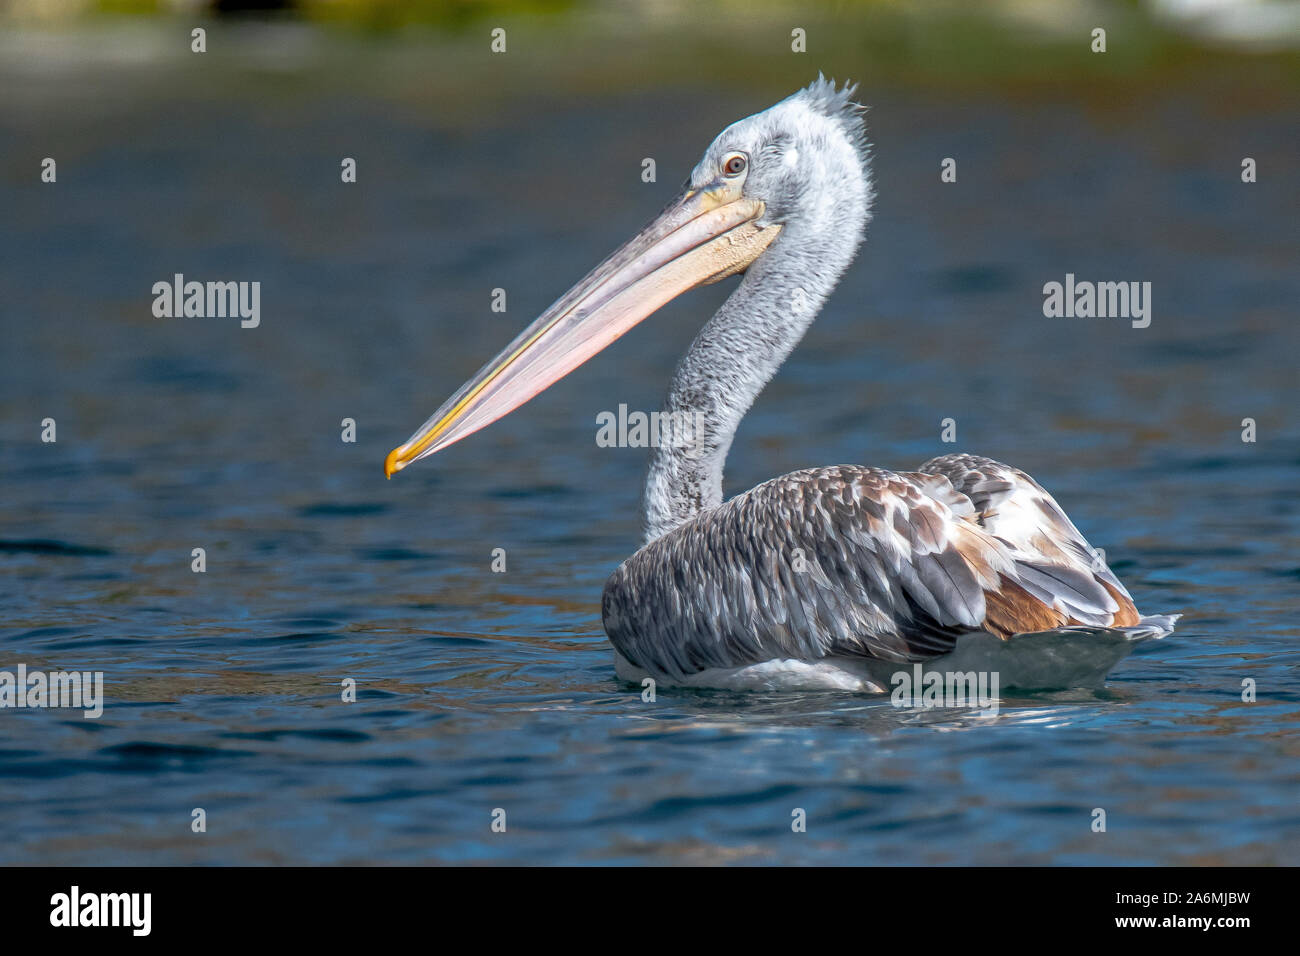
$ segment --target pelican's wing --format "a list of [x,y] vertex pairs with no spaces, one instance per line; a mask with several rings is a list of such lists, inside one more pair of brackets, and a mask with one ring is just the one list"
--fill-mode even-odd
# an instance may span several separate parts
[[1106,564],[1103,554],[1091,547],[1050,494],[1026,473],[988,458],[961,454],[936,457],[921,466],[920,472],[946,477],[956,490],[970,500],[979,526],[1010,548],[1019,568],[1018,583],[1038,600],[1069,617],[1071,623],[1100,626],[1126,626],[1139,624],[1139,616],[1128,592]]
[[701,515],[644,547],[616,570],[606,585],[603,601],[604,626],[612,643],[627,660],[641,668],[679,678],[711,668],[731,668],[773,659],[813,661],[833,656],[862,656],[891,661],[924,660],[950,651],[961,635],[982,631],[1004,636],[1111,617],[1119,606],[1097,578],[1083,578],[982,528],[974,502],[942,474],[893,472],[855,466],[835,466],[798,472],[769,481]]

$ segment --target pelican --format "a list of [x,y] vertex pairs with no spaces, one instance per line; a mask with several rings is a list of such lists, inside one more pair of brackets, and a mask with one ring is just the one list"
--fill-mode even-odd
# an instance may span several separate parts
[[696,338],[676,369],[663,410],[665,421],[701,425],[669,428],[652,452],[643,498],[645,544],[612,573],[603,591],[602,617],[620,679],[673,685],[737,689],[835,689],[878,692],[900,666],[997,668],[1004,686],[1068,687],[1104,676],[1137,640],[1169,634],[1177,615],[1140,615],[1129,593],[1048,492],[1026,473],[990,459],[960,453],[934,458],[910,472],[847,464],[807,469],[778,477],[723,502],[723,464],[742,416],[802,337],[863,242],[873,200],[867,139],[855,85],[819,79],[766,110],[730,125],[709,146],[680,194],[659,216],[570,289],[454,394],[384,463],[387,476],[464,438],[512,411],[595,355],[671,300],[694,287],[742,274],[741,281]]

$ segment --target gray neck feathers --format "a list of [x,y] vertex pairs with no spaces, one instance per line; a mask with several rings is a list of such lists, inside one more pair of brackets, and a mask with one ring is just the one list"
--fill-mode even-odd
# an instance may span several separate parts
[[684,423],[668,441],[662,436],[653,453],[646,482],[643,511],[647,544],[698,514],[722,504],[722,469],[738,425],[759,393],[797,345],[856,252],[866,220],[866,209],[837,209],[839,223],[801,230],[788,226],[769,250],[750,267],[741,283],[698,335],[675,371],[664,412],[677,414],[670,421]]

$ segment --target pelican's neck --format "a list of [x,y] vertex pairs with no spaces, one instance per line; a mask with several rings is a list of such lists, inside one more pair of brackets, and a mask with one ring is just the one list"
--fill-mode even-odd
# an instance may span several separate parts
[[805,333],[855,253],[865,224],[865,209],[861,217],[848,228],[797,231],[787,228],[769,250],[750,267],[739,286],[700,332],[675,371],[664,411],[677,416],[666,420],[687,424],[672,430],[687,440],[675,443],[662,437],[651,458],[642,508],[647,544],[698,514],[722,504],[722,474],[726,456],[742,417]]

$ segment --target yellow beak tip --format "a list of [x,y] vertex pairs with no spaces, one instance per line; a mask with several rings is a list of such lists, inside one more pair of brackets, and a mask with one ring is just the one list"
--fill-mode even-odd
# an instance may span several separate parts
[[401,459],[402,448],[400,447],[391,451],[386,458],[384,466],[385,475],[387,479],[391,479],[392,475],[406,466],[407,462]]

